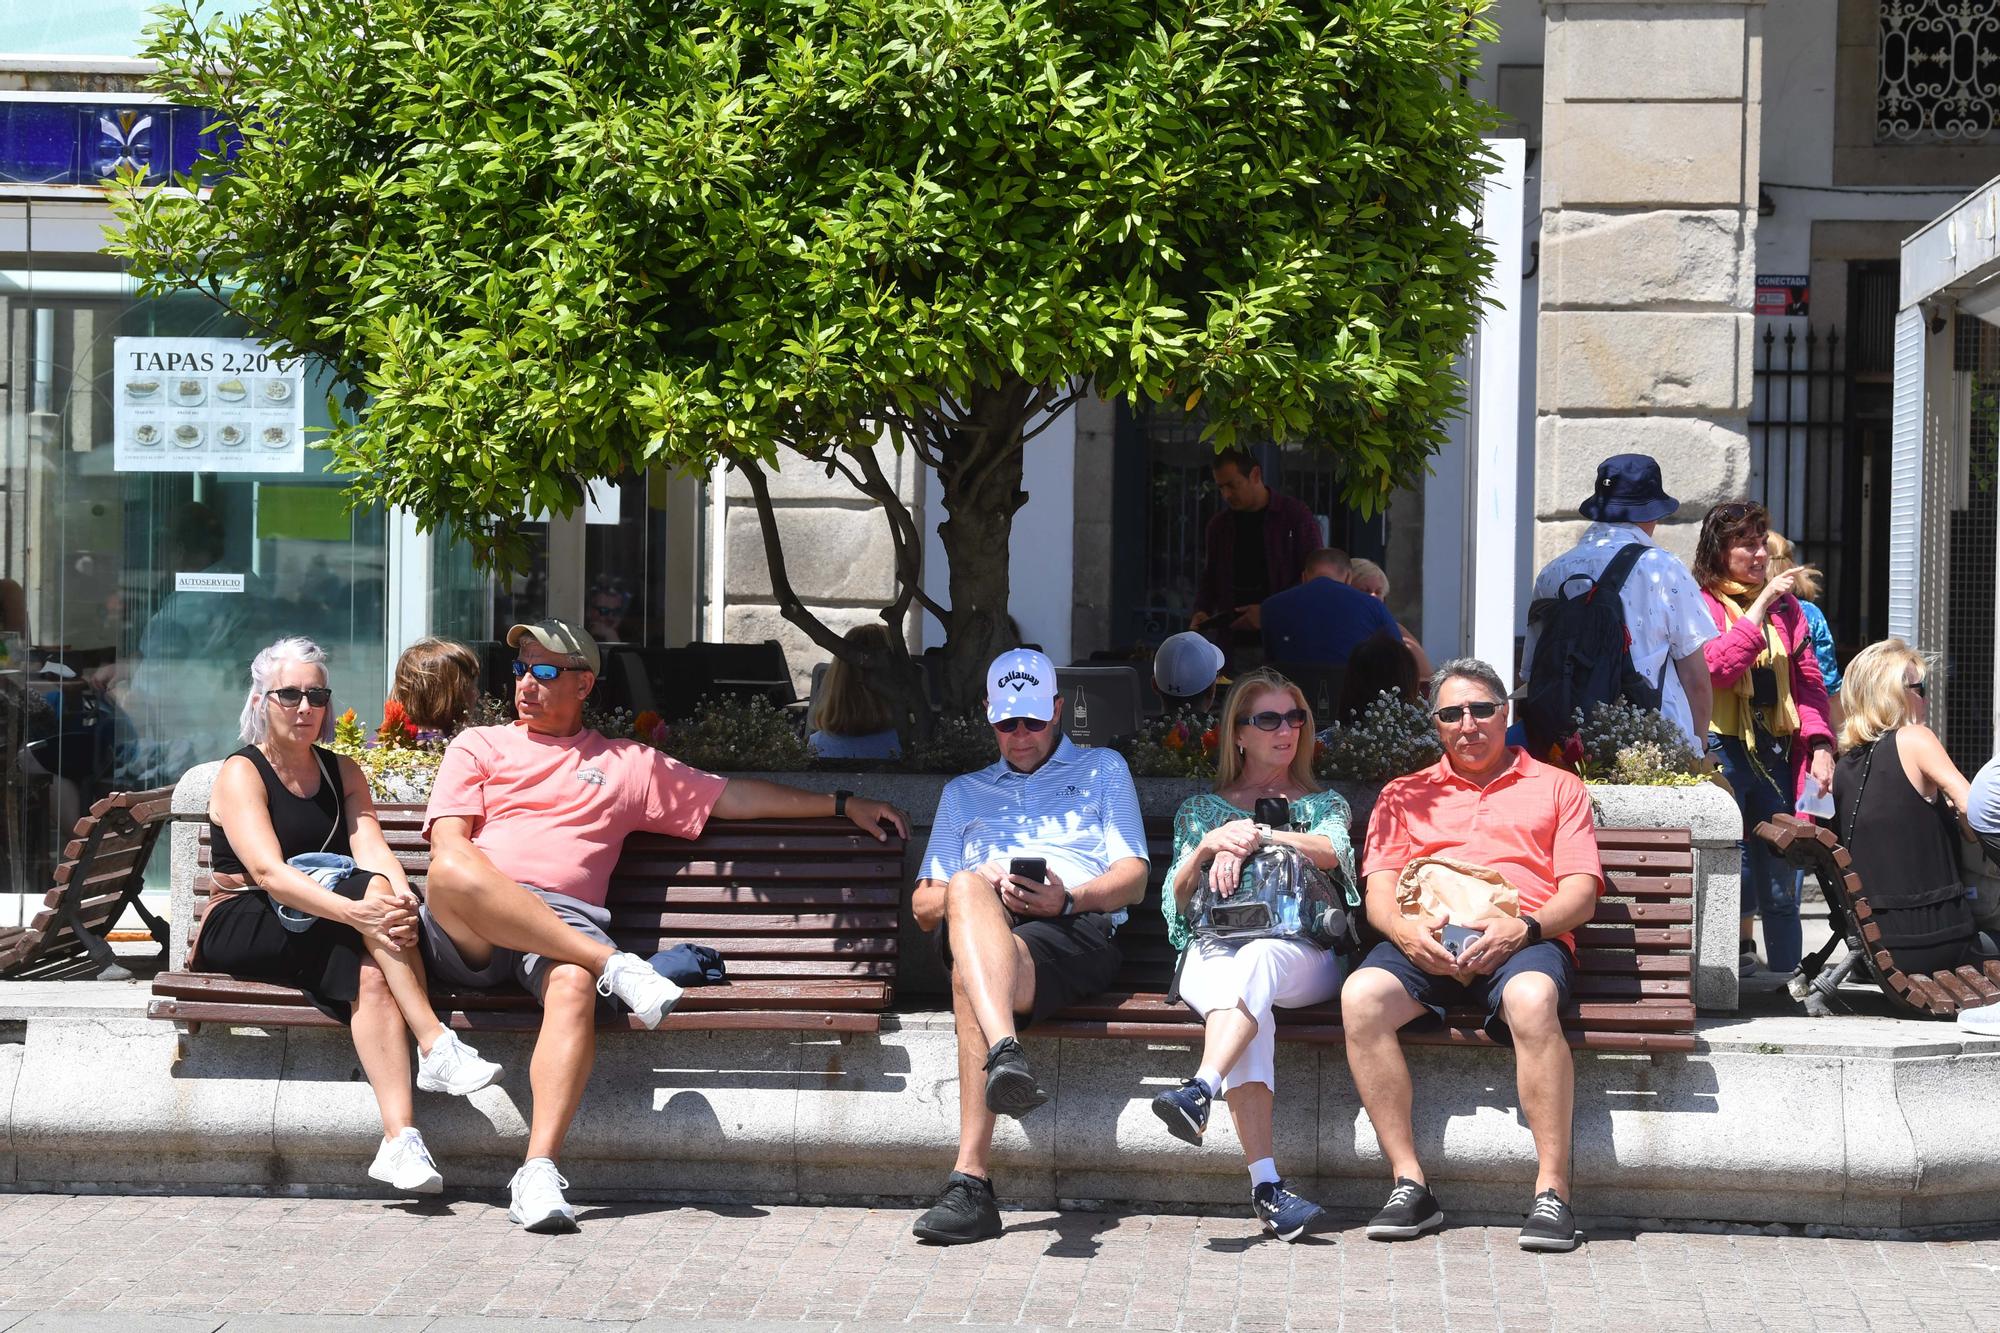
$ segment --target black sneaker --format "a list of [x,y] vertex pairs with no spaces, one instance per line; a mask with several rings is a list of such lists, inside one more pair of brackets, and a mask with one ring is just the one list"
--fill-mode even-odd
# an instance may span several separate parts
[[1002,1225],[990,1181],[954,1170],[935,1205],[920,1216],[913,1225],[913,1234],[918,1238],[940,1244],[961,1244],[999,1237]]
[[1523,1250],[1545,1252],[1567,1252],[1576,1249],[1580,1239],[1570,1208],[1555,1190],[1549,1189],[1538,1194],[1518,1238],[1519,1247]]
[[1413,1239],[1444,1224],[1444,1215],[1434,1195],[1422,1184],[1400,1176],[1385,1206],[1367,1226],[1366,1235],[1371,1239],[1387,1241]]
[[1174,1137],[1193,1144],[1201,1144],[1212,1103],[1211,1095],[1200,1079],[1187,1079],[1180,1087],[1157,1094],[1151,1104],[1153,1111]]
[[1325,1217],[1325,1211],[1320,1206],[1290,1191],[1282,1180],[1254,1185],[1252,1193],[1253,1211],[1270,1231],[1286,1242],[1293,1242]]
[[1024,1116],[1049,1100],[1049,1094],[1041,1088],[1030,1069],[1024,1053],[1015,1038],[1008,1037],[993,1045],[984,1066],[988,1074],[985,1095],[987,1109],[997,1115]]

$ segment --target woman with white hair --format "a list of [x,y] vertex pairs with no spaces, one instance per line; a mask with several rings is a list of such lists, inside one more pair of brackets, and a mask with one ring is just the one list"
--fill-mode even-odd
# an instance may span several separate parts
[[213,786],[209,808],[214,892],[193,949],[203,969],[298,986],[319,1009],[350,1026],[360,1062],[378,1103],[385,1134],[368,1175],[401,1190],[428,1194],[442,1189],[441,1177],[414,1124],[408,1039],[414,1033],[421,1053],[416,1084],[424,1090],[463,1094],[488,1086],[502,1072],[445,1029],[430,1006],[418,946],[418,902],[381,831],[366,778],[357,764],[316,744],[334,732],[325,652],[308,638],[281,638],[257,654],[239,729],[245,745],[225,760]]
[[1874,946],[1887,952],[1901,971],[1918,974],[1946,971],[2000,956],[2000,941],[1979,929],[1962,880],[1957,851],[1961,831],[1956,813],[1968,807],[1969,783],[1927,724],[1928,663],[1901,639],[1891,638],[1869,646],[1853,659],[1844,676],[1847,707],[1840,737],[1843,749],[1833,775],[1834,826],[1866,891],[1880,937]]

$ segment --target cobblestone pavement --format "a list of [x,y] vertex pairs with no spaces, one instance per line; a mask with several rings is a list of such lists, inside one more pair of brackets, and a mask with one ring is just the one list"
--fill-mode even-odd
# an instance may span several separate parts
[[71,1329],[169,1330],[513,1328],[541,1318],[607,1321],[680,1332],[808,1320],[857,1332],[924,1323],[1181,1330],[1598,1329],[1993,1329],[2000,1326],[2000,1238],[1924,1242],[1673,1232],[1600,1234],[1573,1256],[1532,1256],[1517,1250],[1512,1229],[1461,1227],[1401,1246],[1369,1243],[1355,1226],[1293,1247],[1260,1236],[1246,1217],[1016,1212],[1000,1241],[946,1250],[912,1241],[909,1210],[840,1207],[623,1204],[583,1207],[581,1235],[543,1238],[513,1229],[493,1202],[456,1200],[420,1205],[321,1199],[0,1195],[0,1330]]

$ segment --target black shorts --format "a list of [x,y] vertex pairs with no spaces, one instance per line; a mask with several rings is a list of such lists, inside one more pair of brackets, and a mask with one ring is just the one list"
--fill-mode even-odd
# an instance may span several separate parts
[[[1036,971],[1032,1007],[1026,1015],[1016,1015],[1024,1029],[1081,1000],[1110,988],[1122,964],[1122,953],[1114,938],[1115,928],[1109,913],[1083,912],[1068,916],[1048,918],[1017,918],[1012,932],[1025,944]],[[947,970],[952,966],[947,927],[943,922],[929,933],[933,947]]]
[[1356,970],[1376,967],[1394,974],[1412,998],[1430,1010],[1440,1024],[1452,1005],[1467,1002],[1484,1007],[1487,1016],[1483,1029],[1497,1041],[1511,1046],[1511,1035],[1501,1015],[1501,994],[1511,977],[1531,972],[1549,976],[1556,986],[1559,1007],[1569,1002],[1576,973],[1575,961],[1566,946],[1554,940],[1543,940],[1516,952],[1491,974],[1466,982],[1425,972],[1389,941],[1377,943]]

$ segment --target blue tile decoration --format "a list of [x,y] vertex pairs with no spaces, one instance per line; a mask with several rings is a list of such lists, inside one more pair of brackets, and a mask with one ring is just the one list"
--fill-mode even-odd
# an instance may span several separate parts
[[0,100],[0,183],[39,185],[99,185],[107,183],[123,165],[142,169],[150,183],[189,173],[200,153],[234,137],[215,125],[213,115],[198,109],[161,104],[98,102],[21,102]]

